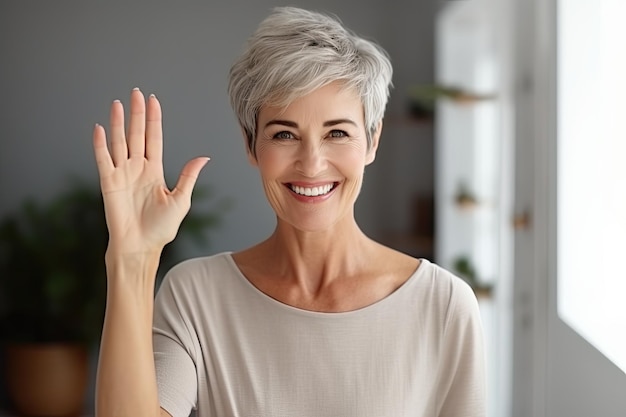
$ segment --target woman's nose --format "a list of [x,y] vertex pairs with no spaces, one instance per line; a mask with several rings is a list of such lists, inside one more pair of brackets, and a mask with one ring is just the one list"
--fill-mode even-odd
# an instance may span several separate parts
[[306,143],[306,141],[302,141],[298,150],[296,162],[296,169],[307,177],[314,177],[324,171],[327,165],[327,161],[323,150],[321,144],[317,143]]

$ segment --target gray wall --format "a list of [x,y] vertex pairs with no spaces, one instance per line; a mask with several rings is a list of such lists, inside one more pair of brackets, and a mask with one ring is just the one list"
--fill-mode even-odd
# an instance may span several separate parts
[[[247,164],[242,139],[226,97],[226,82],[229,66],[240,51],[247,37],[271,8],[283,3],[271,0],[253,1],[248,0],[175,2],[163,1],[98,2],[72,1],[37,2],[13,0],[0,3],[0,127],[0,214],[13,209],[28,195],[45,200],[63,187],[69,174],[96,181],[97,175],[91,149],[91,133],[94,123],[107,124],[110,101],[118,98],[126,102],[131,88],[138,86],[146,93],[155,93],[161,99],[164,115],[166,180],[173,185],[180,169],[187,160],[198,155],[210,155],[212,160],[202,173],[199,182],[211,186],[216,197],[230,200],[233,206],[212,236],[212,245],[197,252],[241,249],[261,239],[274,227],[274,216],[266,202],[256,171]],[[430,1],[415,2],[411,7],[399,1],[365,0],[356,1],[304,0],[289,4],[337,13],[351,29],[377,40],[390,52],[395,68],[395,87],[389,110],[396,118],[404,115],[406,85],[415,82],[427,82],[432,79],[433,7]],[[374,235],[388,229],[404,230],[410,227],[410,196],[416,192],[432,192],[432,133],[429,127],[407,129],[388,123],[378,162],[368,171],[357,214],[365,230]]]

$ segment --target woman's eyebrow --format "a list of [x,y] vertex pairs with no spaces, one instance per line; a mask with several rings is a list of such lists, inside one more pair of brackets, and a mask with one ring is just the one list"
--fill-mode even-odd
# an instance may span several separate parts
[[342,124],[346,123],[354,125],[355,127],[359,126],[353,121],[351,119],[343,118],[344,119],[339,119],[331,120],[324,122],[323,126],[326,127]]
[[[272,125],[278,125],[296,128],[298,127],[298,124],[292,121],[275,119],[269,121],[265,124],[265,128],[266,128]],[[358,128],[358,126],[355,122],[350,119],[344,118],[340,119],[335,119],[324,122],[323,125],[324,127],[328,127],[346,123],[353,125]]]
[[299,127],[297,123],[291,121],[274,119],[269,121],[265,124],[265,128],[266,128],[272,125],[279,125],[296,128]]

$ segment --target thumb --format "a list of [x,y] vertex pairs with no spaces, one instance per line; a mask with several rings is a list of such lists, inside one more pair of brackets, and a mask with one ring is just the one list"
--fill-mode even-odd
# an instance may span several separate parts
[[183,168],[180,175],[177,183],[173,192],[173,194],[183,196],[190,197],[200,172],[210,159],[209,157],[199,157],[189,161]]

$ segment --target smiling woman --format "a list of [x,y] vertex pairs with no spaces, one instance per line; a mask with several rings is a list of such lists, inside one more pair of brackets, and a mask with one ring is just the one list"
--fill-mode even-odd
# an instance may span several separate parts
[[331,228],[351,227],[354,222],[353,208],[361,188],[365,166],[373,161],[380,135],[380,129],[374,132],[368,145],[361,101],[356,92],[345,88],[342,82],[336,81],[295,100],[285,107],[264,106],[259,113],[258,124],[265,127],[255,142],[255,153],[249,152],[250,162],[258,168],[270,203],[280,220],[300,229],[310,231],[322,231]]
[[109,288],[98,373],[97,408],[98,416],[153,416],[157,414],[187,417],[194,408],[199,417],[218,416],[443,416],[476,417],[485,415],[484,359],[481,326],[476,298],[466,282],[425,259],[415,259],[366,237],[355,220],[354,209],[366,167],[375,160],[393,71],[387,55],[379,46],[346,30],[336,17],[290,7],[276,9],[251,37],[246,50],[231,68],[229,87],[232,106],[243,131],[250,163],[257,168],[268,200],[277,218],[276,228],[264,241],[238,252],[225,252],[188,260],[170,269],[153,300],[154,278],[163,246],[172,240],[190,205],[191,192],[207,158],[192,159],[183,169],[176,187],[170,191],[163,181],[161,107],[155,95],[145,100],[139,89],[131,92],[129,129],[126,136],[122,103],[112,103],[109,144],[102,126],[94,128],[94,145],[109,229],[109,244],[106,256]]

